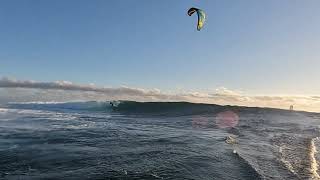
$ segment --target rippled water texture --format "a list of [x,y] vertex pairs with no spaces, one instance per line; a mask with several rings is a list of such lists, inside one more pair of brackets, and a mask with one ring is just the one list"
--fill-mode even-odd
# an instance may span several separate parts
[[[116,107],[110,107],[109,103],[93,102],[83,102],[81,103],[53,103],[11,104],[0,107],[0,179],[171,179],[289,179],[318,179],[319,139],[320,114],[270,109],[237,107],[184,103],[148,103],[122,102]],[[226,143],[226,139],[232,139],[231,143]]]

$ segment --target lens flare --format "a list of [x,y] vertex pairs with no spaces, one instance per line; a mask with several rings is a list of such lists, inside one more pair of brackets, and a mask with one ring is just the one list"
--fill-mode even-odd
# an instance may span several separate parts
[[192,127],[195,128],[204,128],[208,127],[209,122],[208,118],[199,116],[194,116],[192,119]]
[[219,128],[227,128],[234,127],[238,124],[239,120],[239,117],[235,112],[231,111],[226,111],[218,113],[216,119],[216,123]]

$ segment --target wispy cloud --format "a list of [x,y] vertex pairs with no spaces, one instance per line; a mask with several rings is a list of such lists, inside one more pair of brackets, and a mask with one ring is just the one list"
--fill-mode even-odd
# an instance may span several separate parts
[[158,95],[160,91],[156,90],[151,90],[147,91],[143,89],[125,87],[115,88],[105,88],[97,87],[91,84],[87,85],[74,84],[74,83],[67,81],[44,82],[38,82],[30,80],[19,80],[7,78],[1,78],[0,81],[0,87],[3,88],[22,88],[50,90],[56,90],[77,91],[83,91],[90,92],[105,93],[113,95],[120,94],[132,95],[149,96]]
[[234,105],[253,106],[268,107],[283,108],[287,109],[290,105],[294,105],[296,109],[320,112],[320,96],[258,96],[246,95],[239,91],[234,91],[221,86],[211,93],[191,92],[175,94],[163,92],[157,89],[148,90],[139,88],[123,87],[116,88],[104,87],[98,87],[92,84],[85,85],[77,84],[67,81],[45,82],[40,82],[29,80],[19,80],[7,78],[0,78],[0,101],[4,102],[15,101],[61,101],[92,100],[108,100],[121,99],[143,101],[186,101],[193,102],[210,103],[226,105]]

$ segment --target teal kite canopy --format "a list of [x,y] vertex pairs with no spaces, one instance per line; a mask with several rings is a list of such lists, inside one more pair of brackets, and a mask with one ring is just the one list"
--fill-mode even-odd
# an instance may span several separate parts
[[197,12],[198,18],[197,26],[197,30],[200,31],[203,27],[205,22],[206,16],[204,11],[200,9],[192,7],[192,9],[191,7],[188,11],[188,15],[191,16],[196,12]]

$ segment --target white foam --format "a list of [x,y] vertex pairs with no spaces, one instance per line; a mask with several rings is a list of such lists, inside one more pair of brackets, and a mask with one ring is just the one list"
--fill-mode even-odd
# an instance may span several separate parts
[[310,172],[312,175],[311,179],[320,179],[320,177],[318,173],[318,168],[319,166],[315,157],[317,152],[316,146],[315,145],[315,141],[319,140],[317,139],[319,138],[313,138],[310,143],[310,150],[309,154],[310,160]]
[[292,173],[297,176],[299,175],[295,172],[295,171],[293,166],[291,165],[289,161],[285,160],[285,158],[283,158],[283,149],[287,149],[288,148],[284,146],[280,146],[279,148],[279,152],[281,155],[281,156],[280,160],[287,169]]
[[63,102],[51,101],[32,101],[28,102],[10,102],[7,104],[62,104],[67,102]]
[[6,113],[10,110],[5,108],[0,108],[0,113]]

